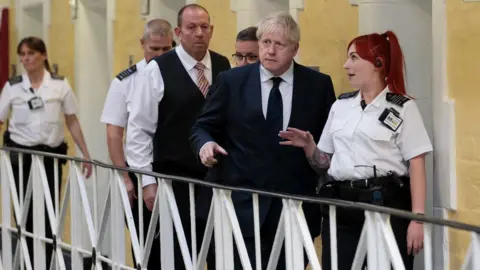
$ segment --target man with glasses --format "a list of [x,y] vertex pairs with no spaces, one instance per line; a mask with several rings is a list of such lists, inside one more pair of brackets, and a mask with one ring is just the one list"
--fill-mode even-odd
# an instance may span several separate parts
[[[153,59],[144,69],[141,75],[140,83],[131,102],[131,110],[128,122],[126,150],[128,164],[133,168],[165,174],[200,179],[204,179],[207,169],[197,159],[189,144],[189,133],[203,104],[210,85],[215,82],[218,74],[230,68],[230,64],[227,58],[208,49],[213,32],[209,14],[205,8],[196,4],[190,4],[183,7],[178,13],[175,31],[180,43],[175,49]],[[189,184],[173,181],[172,185],[187,243],[191,244]],[[154,177],[143,176],[142,180],[144,200],[149,210],[153,210],[157,189],[157,183]],[[175,233],[174,242],[174,249],[175,269],[184,269],[184,263],[177,238]],[[202,237],[205,224],[197,221],[197,236]],[[158,254],[151,254],[155,259],[159,261]],[[209,269],[214,266],[209,265]]]
[[255,63],[258,59],[259,48],[258,41],[256,34],[257,30],[257,27],[248,27],[238,33],[236,39],[235,48],[236,52],[232,56],[235,62],[237,67],[243,66],[248,64]]

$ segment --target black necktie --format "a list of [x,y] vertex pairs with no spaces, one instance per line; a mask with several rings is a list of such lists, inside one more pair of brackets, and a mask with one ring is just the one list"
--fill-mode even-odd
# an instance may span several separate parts
[[283,106],[282,97],[280,91],[279,86],[282,81],[281,77],[272,77],[273,85],[269,95],[267,111],[267,115],[266,119],[270,129],[271,133],[275,139],[280,140],[278,134],[283,128]]

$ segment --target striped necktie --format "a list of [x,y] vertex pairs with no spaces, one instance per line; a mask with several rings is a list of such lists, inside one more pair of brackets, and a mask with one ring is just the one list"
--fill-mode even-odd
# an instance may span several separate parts
[[204,64],[200,62],[198,62],[195,66],[194,68],[197,70],[197,85],[199,89],[204,96],[205,97],[208,91],[209,85],[209,83],[204,73],[205,68],[206,68]]

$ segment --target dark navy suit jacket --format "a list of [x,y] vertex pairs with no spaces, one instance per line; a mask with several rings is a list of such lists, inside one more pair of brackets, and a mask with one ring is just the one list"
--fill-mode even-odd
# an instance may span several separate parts
[[[197,156],[203,144],[214,140],[228,152],[227,156],[218,157],[220,162],[209,170],[206,180],[223,184],[241,187],[258,188],[271,191],[294,194],[314,196],[318,175],[311,169],[302,149],[290,146],[282,146],[270,135],[262,109],[260,70],[260,62],[236,68],[220,73],[216,83],[210,91],[212,91],[192,129],[190,140]],[[335,99],[332,81],[330,77],[294,62],[294,76],[291,114],[288,126],[310,131],[317,143],[329,114],[329,110]],[[253,237],[253,209],[251,195],[239,192],[232,192],[232,198],[244,237]],[[282,201],[260,196],[260,225],[264,225],[266,217],[270,219],[275,208],[274,218],[278,220]],[[318,235],[320,227],[320,206],[304,204],[304,210],[313,236]],[[209,208],[211,193],[202,193],[197,201],[198,214],[205,218]],[[261,228],[266,229],[276,230],[276,228]]]

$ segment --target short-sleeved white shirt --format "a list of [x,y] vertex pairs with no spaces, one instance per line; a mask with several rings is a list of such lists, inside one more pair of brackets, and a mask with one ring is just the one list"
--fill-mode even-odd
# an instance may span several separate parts
[[[317,147],[322,151],[333,154],[328,174],[337,180],[354,180],[372,178],[374,175],[372,165],[376,166],[378,176],[386,175],[390,170],[400,176],[408,175],[408,166],[407,161],[419,155],[434,151],[417,106],[414,101],[406,97],[392,95],[387,86],[363,111],[361,107],[361,93],[355,92],[341,96],[332,106],[328,119]],[[396,110],[403,121],[396,131],[391,130],[378,119],[385,110],[391,108]],[[388,101],[386,96],[395,97]]]
[[[8,129],[10,133],[10,138],[15,142],[24,146],[47,145],[51,147],[57,147],[64,141],[64,124],[63,115],[76,115],[78,107],[76,99],[67,79],[61,76],[53,75],[45,70],[43,81],[40,87],[36,90],[32,88],[28,75],[24,74],[10,79],[5,85],[0,96],[0,121],[5,122],[11,109],[11,118],[9,121]],[[33,97],[42,99],[43,107],[34,110],[30,109],[29,102]]]
[[144,59],[135,65],[121,72],[112,80],[105,102],[102,114],[100,119],[102,123],[109,124],[125,128],[127,124],[129,112],[130,95],[134,92],[135,88],[138,84],[139,77],[140,72],[147,64],[146,60]]

